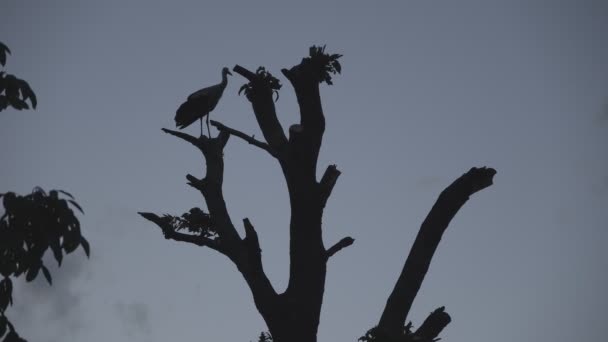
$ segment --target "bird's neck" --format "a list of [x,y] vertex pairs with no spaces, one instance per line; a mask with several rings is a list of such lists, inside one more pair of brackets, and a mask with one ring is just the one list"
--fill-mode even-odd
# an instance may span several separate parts
[[225,88],[227,84],[227,74],[223,73],[222,76],[222,80],[220,84],[223,87],[221,88]]

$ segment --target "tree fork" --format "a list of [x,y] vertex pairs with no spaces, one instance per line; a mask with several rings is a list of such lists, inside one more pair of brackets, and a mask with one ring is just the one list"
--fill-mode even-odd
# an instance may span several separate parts
[[157,224],[162,230],[167,239],[186,242],[211,248],[223,254],[232,260],[242,274],[252,293],[256,307],[270,326],[277,325],[272,322],[280,315],[279,297],[263,270],[260,247],[256,232],[249,220],[245,219],[245,237],[241,239],[232,222],[226,206],[222,191],[224,167],[223,150],[230,136],[229,132],[222,130],[216,138],[210,138],[202,136],[198,138],[184,133],[163,128],[164,132],[177,137],[192,144],[202,152],[206,163],[206,170],[205,177],[201,179],[189,174],[186,176],[189,185],[201,192],[209,209],[209,213],[219,237],[218,239],[212,239],[201,236],[176,232],[165,218],[151,213],[139,213],[144,217]]

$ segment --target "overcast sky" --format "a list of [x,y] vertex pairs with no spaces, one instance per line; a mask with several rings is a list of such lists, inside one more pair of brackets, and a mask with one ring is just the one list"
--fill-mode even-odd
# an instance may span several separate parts
[[[34,111],[7,110],[0,113],[0,192],[28,193],[36,186],[71,191],[86,211],[80,222],[93,250],[88,261],[81,249],[67,258],[60,269],[53,268],[54,286],[48,287],[42,277],[33,283],[18,282],[14,305],[8,312],[19,332],[31,342],[88,341],[251,341],[265,328],[243,279],[228,259],[211,250],[164,239],[156,226],[138,216],[137,211],[179,214],[204,204],[200,195],[186,184],[185,174],[203,175],[204,164],[199,151],[159,129],[174,128],[174,111],[190,92],[219,82],[221,67],[239,64],[253,70],[262,64],[284,83],[276,110],[285,128],[299,119],[293,90],[278,70],[297,64],[312,44],[326,44],[329,52],[342,54],[343,75],[335,77],[334,86],[321,86],[327,125],[319,166],[319,174],[332,162],[343,172],[325,210],[324,241],[328,246],[349,234],[357,242],[330,260],[318,341],[354,341],[377,322],[420,224],[442,189],[474,165],[496,167],[495,185],[473,196],[454,219],[443,238],[410,315],[415,327],[435,308],[445,305],[453,320],[441,336],[446,341],[599,341],[608,334],[606,317],[608,278],[608,152],[608,3],[604,1],[403,1],[387,3],[368,1],[239,1],[50,1],[2,0],[0,7],[0,40],[13,50],[5,70],[27,80],[38,95],[39,107]],[[277,163],[261,151],[233,137],[226,148],[225,197],[234,223],[248,216],[259,231],[266,270],[276,288],[282,291],[288,282],[288,194]],[[261,137],[248,101],[236,93],[245,79],[234,75],[211,119]],[[198,135],[197,124],[185,130]]]

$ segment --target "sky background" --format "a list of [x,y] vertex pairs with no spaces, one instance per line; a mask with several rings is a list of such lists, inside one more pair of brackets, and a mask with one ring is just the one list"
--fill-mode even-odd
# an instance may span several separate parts
[[[22,336],[33,342],[86,341],[252,341],[266,328],[239,273],[228,259],[212,250],[164,239],[158,227],[138,216],[137,211],[179,214],[204,203],[199,193],[186,185],[185,174],[204,175],[201,153],[187,143],[160,132],[161,127],[174,128],[174,112],[192,91],[220,82],[220,68],[239,64],[252,70],[263,64],[284,83],[276,109],[285,129],[298,120],[298,109],[292,89],[279,70],[297,64],[312,44],[327,44],[328,52],[342,54],[343,74],[334,78],[334,86],[321,85],[327,127],[319,163],[319,177],[327,165],[335,162],[342,173],[324,214],[324,239],[327,246],[350,234],[357,242],[333,257],[329,265],[318,341],[354,341],[377,322],[418,229],[440,191],[473,166],[496,167],[495,185],[473,196],[452,221],[438,249],[410,315],[416,328],[433,309],[444,305],[454,320],[441,335],[444,341],[482,342],[603,340],[608,332],[605,309],[608,305],[608,226],[608,3],[604,1],[342,1],[237,1],[51,1],[1,0],[0,5],[0,39],[13,51],[4,70],[28,81],[39,98],[38,110],[18,112],[10,108],[0,114],[0,191],[30,192],[34,186],[71,191],[86,211],[80,222],[93,251],[89,260],[80,249],[65,259],[60,270],[48,259],[55,282],[50,288],[42,277],[31,283],[18,282],[9,314]],[[226,146],[224,194],[234,223],[248,216],[260,234],[265,269],[279,292],[288,284],[288,195],[278,164],[263,152],[233,137]],[[211,118],[261,138],[249,102],[236,92],[245,79],[234,75]],[[198,135],[197,124],[185,130]]]

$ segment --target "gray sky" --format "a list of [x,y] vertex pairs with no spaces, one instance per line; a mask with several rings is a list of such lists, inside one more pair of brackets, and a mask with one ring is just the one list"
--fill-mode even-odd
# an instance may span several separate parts
[[[5,70],[29,81],[39,98],[38,110],[0,112],[0,190],[27,193],[37,185],[71,191],[86,211],[81,221],[92,248],[91,260],[78,250],[61,269],[52,269],[55,285],[48,288],[43,279],[16,287],[16,304],[9,312],[20,332],[32,342],[77,341],[251,341],[265,328],[243,279],[228,259],[213,251],[164,239],[157,227],[135,214],[139,211],[180,214],[202,203],[201,195],[186,185],[185,174],[202,175],[202,157],[194,148],[159,131],[163,127],[174,128],[174,111],[190,92],[219,81],[222,66],[266,67],[278,77],[280,68],[296,65],[312,44],[327,44],[329,52],[342,53],[343,72],[331,87],[321,86],[327,124],[319,172],[333,162],[343,171],[323,217],[326,246],[349,234],[357,241],[330,261],[318,341],[354,341],[377,322],[420,224],[442,189],[474,165],[496,167],[495,185],[474,196],[453,221],[443,239],[410,316],[416,327],[434,308],[444,305],[454,319],[442,335],[445,341],[548,341],[597,340],[608,334],[606,316],[608,217],[608,41],[608,4],[604,1],[423,1],[380,3],[371,2],[201,1],[29,1],[3,0],[0,4],[0,39],[13,50]],[[235,138],[226,146],[225,196],[234,222],[248,216],[259,231],[267,273],[279,291],[286,287],[288,266],[288,197],[278,165],[261,151]],[[261,137],[247,99],[235,93],[245,80],[238,76],[231,78],[223,98],[211,118]],[[281,77],[284,86],[276,109],[285,128],[297,120],[297,105],[290,85]],[[185,131],[197,135],[195,124]]]

